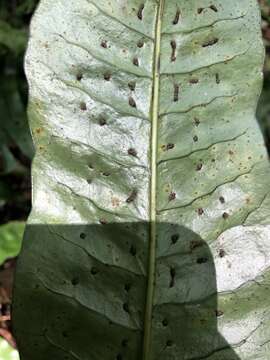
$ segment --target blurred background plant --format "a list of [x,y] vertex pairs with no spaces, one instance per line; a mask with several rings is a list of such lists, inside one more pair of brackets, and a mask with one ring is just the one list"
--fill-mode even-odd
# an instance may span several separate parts
[[26,109],[27,103],[27,85],[24,74],[23,67],[24,52],[27,45],[29,22],[38,0],[0,0],[0,360],[15,360],[19,358],[14,340],[12,336],[12,328],[10,318],[10,309],[14,269],[16,258],[20,249],[25,221],[30,210],[31,202],[30,179],[30,165],[34,152],[27,121]]
[[270,0],[258,0],[261,8],[262,20],[262,30],[265,47],[266,53],[264,71],[264,85],[263,89],[258,106],[257,111],[257,118],[261,126],[263,133],[265,137],[265,141],[270,154]]
[[[26,113],[28,90],[23,68],[24,53],[27,43],[29,28],[29,23],[33,12],[39,0],[0,0],[0,360],[19,360],[15,342],[12,336],[12,328],[10,318],[10,309],[14,268],[21,244],[25,221],[29,213],[31,205],[30,170],[30,166],[34,151],[28,126]],[[262,16],[262,29],[266,50],[266,58],[264,70],[264,86],[257,112],[257,117],[263,131],[268,149],[270,154],[270,0],[258,0],[261,8]]]

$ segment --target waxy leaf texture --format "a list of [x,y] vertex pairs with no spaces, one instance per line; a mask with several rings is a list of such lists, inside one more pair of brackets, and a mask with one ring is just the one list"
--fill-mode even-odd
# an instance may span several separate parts
[[29,116],[36,152],[33,164],[33,208],[28,223],[17,270],[13,316],[21,360],[200,360],[269,360],[270,352],[270,221],[270,178],[268,158],[262,135],[254,115],[261,88],[264,53],[260,30],[260,15],[256,0],[94,0],[41,0],[32,22],[30,39],[25,64],[30,90]]

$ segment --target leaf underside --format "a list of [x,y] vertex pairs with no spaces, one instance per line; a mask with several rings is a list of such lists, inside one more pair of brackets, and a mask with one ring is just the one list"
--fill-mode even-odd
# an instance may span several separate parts
[[42,0],[32,23],[30,40],[26,60],[26,68],[30,89],[29,115],[36,151],[33,167],[33,206],[18,266],[13,314],[16,334],[22,360],[39,359],[165,360],[226,359],[269,359],[270,322],[268,278],[270,262],[269,223],[269,165],[264,143],[254,115],[261,86],[263,55],[258,8],[255,0],[201,0],[167,0],[103,0]]

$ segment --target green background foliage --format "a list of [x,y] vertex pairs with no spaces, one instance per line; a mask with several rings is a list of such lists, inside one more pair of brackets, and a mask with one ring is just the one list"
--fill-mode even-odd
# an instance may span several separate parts
[[260,0],[259,2],[261,6],[262,18],[262,30],[263,34],[266,53],[264,72],[264,86],[263,90],[258,107],[257,116],[261,126],[263,132],[265,136],[265,140],[269,151],[270,145],[270,106],[269,108],[270,100],[270,0]]
[[[24,222],[28,215],[30,208],[30,164],[34,152],[30,132],[28,127],[26,111],[28,91],[23,69],[24,54],[27,43],[30,18],[39,0],[0,0],[0,7],[0,265],[4,267],[0,272],[6,278],[4,264],[6,260],[17,256],[20,249],[24,227]],[[0,338],[0,360],[19,360],[19,354],[4,338]],[[3,334],[8,334],[11,329],[9,322],[1,321],[1,328],[3,328]],[[0,296],[0,307],[8,305],[2,301]],[[5,286],[0,289],[5,294]],[[7,278],[8,283],[13,280]]]
[[37,0],[17,1],[0,1],[0,112],[1,116],[0,127],[0,224],[13,220],[23,220],[27,217],[30,207],[30,198],[29,194],[30,186],[30,163],[34,152],[26,115],[27,97],[27,87],[23,69],[23,60],[28,37],[28,28],[31,15],[38,1]]
[[0,252],[0,265],[2,265],[6,259],[16,257],[18,254],[20,250],[22,238],[25,226],[23,222],[14,222],[12,221],[8,223],[1,226],[0,227],[0,237],[1,241]]

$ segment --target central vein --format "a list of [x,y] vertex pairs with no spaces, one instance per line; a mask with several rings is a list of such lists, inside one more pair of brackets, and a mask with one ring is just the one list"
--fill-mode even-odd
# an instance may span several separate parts
[[150,350],[151,352],[151,336],[152,320],[153,302],[155,282],[155,272],[156,250],[156,218],[157,178],[157,159],[158,137],[159,104],[160,90],[160,63],[161,41],[161,33],[164,4],[164,0],[160,0],[158,5],[157,14],[155,34],[154,61],[153,62],[153,89],[151,113],[151,179],[150,202],[150,236],[149,257],[148,280],[144,331],[143,360],[149,360],[151,357]]

